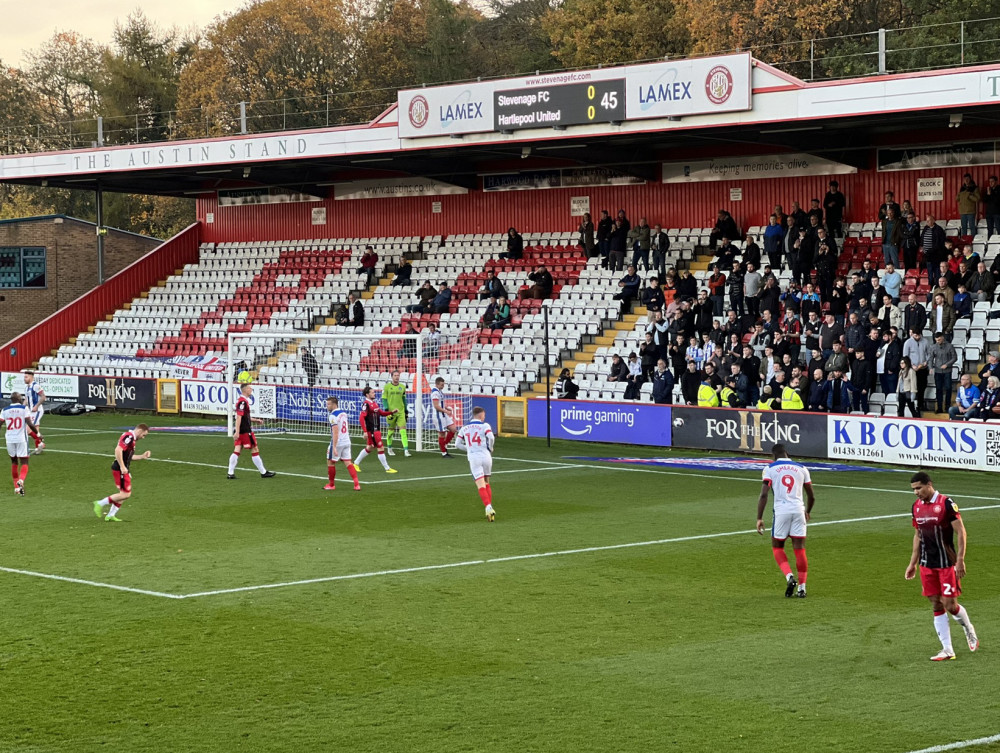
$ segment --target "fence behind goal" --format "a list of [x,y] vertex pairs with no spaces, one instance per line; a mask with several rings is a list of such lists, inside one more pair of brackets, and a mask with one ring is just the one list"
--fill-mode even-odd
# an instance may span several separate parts
[[[410,449],[436,448],[437,434],[431,391],[437,375],[459,369],[476,339],[476,331],[466,331],[453,343],[438,344],[421,334],[263,333],[234,333],[229,335],[228,379],[231,384],[246,370],[255,385],[275,387],[258,391],[275,403],[255,413],[265,417],[258,430],[306,435],[330,435],[326,397],[337,396],[340,408],[351,416],[351,435],[361,436],[359,419],[363,388],[372,386],[376,400],[385,407],[383,392],[395,371],[399,371],[399,383],[405,386],[406,427]],[[471,396],[450,391],[446,382],[444,408],[459,427],[471,418]],[[381,418],[383,438],[397,449],[401,446],[398,430],[390,431],[387,418]],[[227,425],[230,435],[235,428],[234,401],[229,406]]]

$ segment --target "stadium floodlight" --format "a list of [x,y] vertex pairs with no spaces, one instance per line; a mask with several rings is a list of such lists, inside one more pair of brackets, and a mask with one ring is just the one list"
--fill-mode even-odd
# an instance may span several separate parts
[[[358,420],[362,405],[362,391],[365,386],[373,386],[380,401],[394,371],[400,371],[399,383],[405,386],[405,426],[408,440],[417,451],[436,447],[438,433],[433,417],[431,391],[440,370],[454,366],[446,359],[450,353],[430,350],[439,346],[420,334],[266,332],[259,331],[228,334],[228,384],[235,384],[239,373],[246,370],[252,375],[255,389],[252,416],[263,419],[263,431],[328,437],[329,431],[326,397],[337,396],[340,408],[351,414],[351,435],[361,436]],[[472,396],[450,393],[446,384],[444,407],[458,427],[470,419]],[[402,437],[389,419],[382,419],[383,436],[387,443],[393,433],[398,436],[393,445],[398,449]],[[233,435],[235,397],[227,408],[227,432]]]

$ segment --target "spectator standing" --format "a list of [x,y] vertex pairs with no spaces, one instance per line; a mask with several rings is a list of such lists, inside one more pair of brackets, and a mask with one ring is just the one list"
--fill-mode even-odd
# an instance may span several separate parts
[[697,370],[693,361],[686,363],[685,370],[681,377],[681,386],[683,399],[685,404],[690,406],[694,406],[698,404],[698,393],[701,386],[701,376]]
[[669,237],[666,232],[663,232],[660,225],[655,225],[650,240],[650,247],[652,254],[652,260],[653,266],[659,276],[665,278],[666,272],[666,260],[670,245]]
[[884,193],[884,201],[882,205],[880,205],[877,216],[877,221],[881,222],[887,218],[889,213],[890,208],[895,210],[896,217],[901,217],[901,207],[895,201],[894,194],[891,190]]
[[713,316],[723,316],[723,308],[727,279],[726,275],[722,273],[717,263],[713,268],[713,273],[708,280],[707,284],[709,291],[709,297],[713,305]]
[[732,240],[739,238],[739,230],[734,220],[728,211],[720,209],[717,215],[716,221],[710,235],[709,246],[712,251],[716,249],[720,239],[725,238]]
[[922,332],[925,328],[927,321],[927,314],[925,308],[917,301],[917,297],[915,293],[909,293],[906,306],[903,309],[903,329],[908,332],[915,330]]
[[920,240],[928,275],[928,283],[932,285],[938,280],[941,262],[947,261],[946,234],[943,228],[937,225],[935,216],[927,214],[925,226],[921,232]]
[[869,409],[869,397],[875,375],[872,363],[867,360],[864,349],[857,349],[856,358],[851,368],[851,376],[850,380],[853,387],[852,406],[853,410],[868,413]]
[[681,270],[679,278],[676,281],[676,295],[683,299],[694,299],[697,294],[697,281],[690,271],[686,270]]
[[795,224],[799,227],[808,227],[809,225],[808,215],[806,213],[801,207],[798,201],[792,201],[789,216],[794,218]]
[[423,342],[424,357],[431,358],[438,358],[443,340],[441,333],[434,322],[430,322],[424,335]]
[[761,250],[753,235],[748,235],[743,249],[742,258],[742,263],[745,269],[749,264],[753,264],[754,269],[761,270]]
[[897,391],[898,398],[897,417],[903,417],[906,406],[910,408],[911,414],[914,418],[921,418],[921,412],[919,407],[918,396],[919,385],[917,380],[915,371],[908,356],[901,358]]
[[610,238],[615,225],[607,210],[602,210],[600,219],[597,226],[596,236],[598,250],[602,258],[602,267],[609,268]]
[[829,356],[827,358],[824,367],[824,372],[828,374],[837,372],[846,373],[849,369],[849,360],[840,341],[835,341]]
[[919,222],[914,214],[911,210],[904,218],[902,244],[904,270],[917,269],[917,260],[922,241],[921,237],[922,233],[922,229]]
[[507,248],[506,252],[499,255],[498,258],[505,258],[511,260],[518,260],[523,258],[524,243],[523,238],[513,226],[508,229]]
[[747,262],[746,267],[746,272],[743,278],[744,284],[744,288],[743,292],[745,299],[748,314],[752,316],[755,321],[760,315],[760,302],[759,297],[761,292],[763,280],[759,272],[756,271],[756,267],[753,262]]
[[957,196],[957,206],[961,222],[961,235],[966,236],[976,236],[976,222],[980,192],[971,175],[967,172],[963,177],[963,181]]
[[852,395],[856,389],[850,381],[844,378],[844,372],[838,368],[831,373],[825,385],[824,393],[827,410],[832,413],[850,413],[853,403]]
[[551,298],[554,285],[554,281],[551,274],[544,265],[538,265],[535,272],[528,275],[528,279],[535,284],[526,292],[525,297],[533,299],[547,299]]
[[955,405],[949,407],[948,412],[950,420],[968,420],[975,411],[981,394],[979,388],[972,384],[971,376],[968,374],[961,374],[960,381],[955,400]]
[[987,234],[990,239],[995,235],[1000,234],[1000,186],[996,175],[991,175],[985,188],[982,194],[983,208],[984,213],[987,224]]
[[883,293],[882,306],[877,313],[883,330],[894,327],[898,329],[902,327],[902,312],[899,307],[893,304],[891,296],[887,293]]
[[909,339],[903,344],[903,358],[908,358],[912,368],[916,382],[916,394],[915,401],[920,410],[924,410],[924,398],[930,374],[929,368],[930,348],[930,343],[924,339],[921,332],[911,331]]
[[301,362],[307,378],[307,386],[314,387],[317,381],[319,370],[319,365],[315,357],[307,347],[302,347],[300,351]]
[[890,262],[886,264],[886,269],[881,281],[886,292],[891,296],[893,304],[899,304],[901,289],[903,281],[902,277],[896,269],[894,264]]
[[943,332],[937,331],[934,335],[934,344],[930,346],[928,360],[929,368],[933,371],[936,391],[936,413],[942,413],[948,409],[952,401],[952,370],[957,360],[957,353],[951,343],[946,341]]
[[650,268],[649,263],[649,257],[651,237],[651,231],[648,225],[645,217],[640,217],[638,224],[630,229],[628,236],[629,246],[632,250],[632,266],[638,270],[638,262],[642,260],[644,272],[648,272]]
[[744,312],[744,274],[740,266],[739,262],[734,262],[733,267],[729,275],[729,292],[730,308],[735,311],[738,317],[742,317]]
[[595,227],[589,212],[585,212],[582,217],[578,227],[578,233],[579,237],[578,242],[586,257],[590,258],[595,255]]
[[692,308],[695,331],[702,335],[710,332],[712,328],[714,319],[714,308],[713,304],[709,299],[706,289],[699,292],[698,297]]
[[838,182],[834,180],[829,183],[828,190],[824,198],[823,206],[826,213],[826,224],[832,236],[839,238],[843,238],[843,229],[842,227],[844,210],[846,206],[846,199],[843,193],[840,191]]
[[659,350],[654,340],[652,333],[647,331],[644,336],[644,342],[640,345],[639,354],[639,361],[644,382],[650,380],[659,357]]
[[779,223],[779,219],[777,215],[771,214],[768,221],[769,223],[763,234],[764,249],[769,261],[771,268],[776,272],[782,270],[782,243],[785,229]]
[[669,323],[664,319],[662,311],[652,311],[652,320],[648,322],[645,332],[652,335],[654,343],[658,351],[658,357],[668,359],[669,337]]
[[1000,352],[996,351],[991,351],[987,357],[987,361],[979,371],[978,376],[980,380],[979,389],[982,394],[987,388],[987,382],[990,376],[996,376],[1000,379]]
[[642,305],[646,307],[648,311],[653,311],[662,310],[665,305],[665,301],[663,292],[659,285],[659,280],[657,276],[651,276],[648,281],[648,286],[642,292],[641,299]]
[[659,359],[652,376],[652,401],[656,404],[671,404],[674,384],[673,376],[668,369],[664,359]]
[[883,393],[887,395],[895,393],[898,385],[900,365],[903,354],[903,346],[898,337],[898,331],[895,327],[882,333],[884,343],[878,354],[877,369],[881,375],[881,385]]
[[883,254],[887,265],[899,266],[899,249],[902,243],[903,235],[903,225],[898,213],[898,208],[889,207],[885,219],[881,221]]
[[[777,280],[773,275],[768,275],[759,296],[759,310],[762,315],[765,312],[770,312],[772,318],[777,319],[780,311],[780,296],[781,290],[778,285]],[[789,313],[794,316],[794,312],[789,311]]]
[[616,219],[609,236],[609,257],[608,268],[614,271],[622,271],[624,268],[628,231],[626,227],[620,219]]
[[[844,333],[844,326],[836,322],[834,317],[831,313],[827,313],[820,327],[819,334],[819,347],[823,354],[824,358],[829,358],[835,344],[838,343],[843,343]],[[846,359],[846,352],[844,356]]]
[[930,318],[930,328],[936,332],[943,332],[948,340],[951,340],[954,330],[955,322],[957,318],[954,307],[948,304],[943,293],[937,293],[934,297],[934,302],[932,306]]

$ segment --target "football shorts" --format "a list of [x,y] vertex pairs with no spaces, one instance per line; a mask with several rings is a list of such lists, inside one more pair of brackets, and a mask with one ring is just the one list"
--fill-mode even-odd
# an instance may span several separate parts
[[381,450],[383,446],[381,430],[377,430],[372,433],[364,432],[366,447],[375,447]]
[[12,458],[25,458],[29,456],[27,441],[23,439],[19,441],[7,441],[7,447],[8,455]]
[[115,485],[120,491],[128,493],[131,492],[131,478],[128,472],[123,473],[118,470],[112,470],[112,474],[114,479]]
[[335,448],[331,442],[328,447],[327,460],[336,461],[340,460],[349,461],[352,459],[352,449],[350,444],[338,444]]
[[469,458],[470,469],[475,480],[485,477],[489,477],[492,473],[492,456],[486,455],[471,455]]
[[40,425],[45,413],[45,407],[39,406],[37,411],[31,412],[29,416],[32,422],[36,427],[40,427]]
[[390,430],[397,429],[405,429],[407,421],[405,413],[401,411],[395,415],[387,417],[387,425]]
[[785,513],[775,513],[772,528],[772,538],[783,540],[789,537],[796,538],[805,538],[806,534],[807,526],[804,512],[800,511]]
[[256,439],[253,431],[245,434],[238,434],[234,439],[234,446],[249,448],[253,448],[257,446]]
[[449,427],[454,426],[454,420],[450,414],[440,412],[436,410],[433,410],[433,420],[432,422],[438,432],[444,432],[448,431]]
[[919,566],[923,597],[940,596],[955,598],[961,593],[960,583],[957,578],[954,566],[943,568],[931,568]]

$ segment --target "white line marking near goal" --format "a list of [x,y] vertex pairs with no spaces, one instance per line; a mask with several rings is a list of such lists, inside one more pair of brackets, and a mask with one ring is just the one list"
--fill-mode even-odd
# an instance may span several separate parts
[[0,567],[0,571],[14,574],[25,575],[44,579],[78,584],[157,597],[171,599],[181,599],[181,596],[174,594],[113,584],[45,573],[27,570],[4,567]]
[[946,751],[961,749],[1000,742],[1000,734],[991,736],[973,739],[946,744],[939,745],[908,752],[911,753],[942,753]]
[[[741,530],[608,545],[596,546],[467,561],[417,567],[396,569],[307,579],[303,580],[215,590],[180,595],[176,597],[184,599],[329,582],[426,571],[519,561],[569,555],[609,551],[736,536],[756,533],[755,529]],[[911,512],[810,523],[814,526],[845,524],[911,517]],[[980,507],[966,507],[965,511],[1000,509],[1000,504]]]

